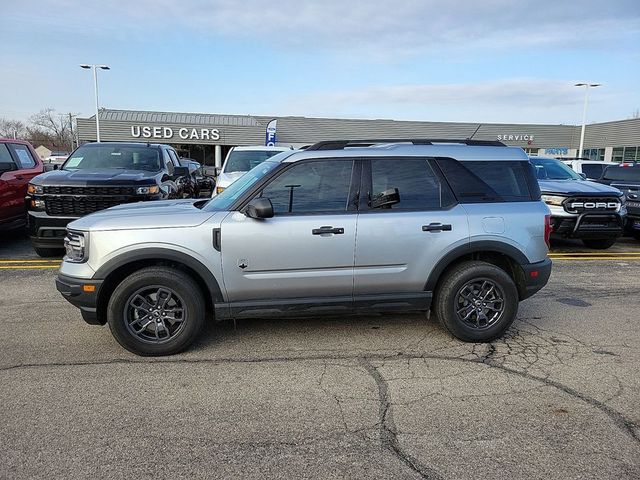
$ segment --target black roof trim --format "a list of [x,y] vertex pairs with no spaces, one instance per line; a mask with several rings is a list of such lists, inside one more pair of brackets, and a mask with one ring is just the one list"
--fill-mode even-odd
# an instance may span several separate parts
[[506,147],[505,144],[499,141],[462,139],[399,139],[372,139],[350,140],[337,140],[321,141],[306,148],[307,151],[322,150],[342,150],[348,147],[366,147],[380,144],[395,143],[411,143],[414,145],[453,144],[462,144],[472,146],[493,146]]

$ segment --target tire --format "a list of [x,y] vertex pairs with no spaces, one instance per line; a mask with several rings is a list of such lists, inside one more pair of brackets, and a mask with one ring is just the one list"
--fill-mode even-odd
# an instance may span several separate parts
[[53,257],[62,257],[64,254],[64,249],[58,248],[51,248],[33,247],[37,255],[44,258]]
[[609,238],[605,239],[583,239],[582,241],[585,246],[589,248],[601,250],[607,249],[611,247],[611,246],[615,244],[617,239],[612,239]]
[[[458,339],[467,342],[488,342],[499,337],[507,330],[514,320],[518,311],[519,299],[517,288],[513,280],[504,270],[490,263],[479,261],[466,261],[455,266],[443,276],[436,291],[433,310],[442,326]],[[476,307],[481,309],[486,320],[484,322],[474,306],[475,298],[481,299],[478,291],[469,296],[475,285],[481,285],[488,293],[487,301],[484,305],[492,304],[496,308],[484,307],[482,302]],[[462,318],[468,316],[467,321]],[[501,301],[495,300],[501,297]],[[492,285],[494,290],[489,289]],[[458,316],[460,309],[462,313]]]
[[199,285],[188,275],[176,269],[165,267],[148,267],[135,272],[123,280],[115,289],[110,298],[107,309],[107,322],[114,338],[126,349],[140,356],[156,356],[176,354],[184,350],[194,342],[203,327],[205,319],[205,301]]

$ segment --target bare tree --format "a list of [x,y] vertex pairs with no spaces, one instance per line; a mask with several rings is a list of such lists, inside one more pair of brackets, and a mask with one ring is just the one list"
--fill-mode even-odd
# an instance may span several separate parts
[[640,109],[635,109],[633,112],[632,116],[631,118],[635,119],[640,118]]
[[16,139],[16,138],[21,139],[26,137],[28,133],[27,125],[23,122],[18,120],[14,120],[0,119],[0,137]]
[[32,143],[47,143],[62,150],[71,151],[73,148],[73,130],[70,118],[66,115],[58,115],[53,108],[46,108],[30,117],[30,121],[29,136]]

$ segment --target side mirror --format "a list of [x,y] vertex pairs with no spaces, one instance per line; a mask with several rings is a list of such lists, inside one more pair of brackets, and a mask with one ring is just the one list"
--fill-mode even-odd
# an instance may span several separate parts
[[274,214],[273,206],[271,202],[268,198],[260,197],[262,198],[255,198],[250,201],[245,210],[245,215],[250,218],[259,219],[272,218]]
[[218,177],[220,175],[222,168],[220,167],[215,167],[214,170],[214,176]]
[[59,165],[58,164],[46,163],[44,166],[43,170],[44,172],[48,172],[59,169]]
[[393,188],[385,190],[372,199],[371,204],[371,208],[391,208],[391,206],[400,202],[400,197],[398,188]]
[[587,175],[584,173],[579,173],[580,177],[583,177],[581,178],[585,180],[587,179]]
[[3,172],[12,171],[17,169],[16,165],[12,162],[0,162],[0,172]]
[[174,171],[172,175],[175,178],[181,177],[190,175],[189,174],[189,168],[180,166],[181,167],[174,167]]

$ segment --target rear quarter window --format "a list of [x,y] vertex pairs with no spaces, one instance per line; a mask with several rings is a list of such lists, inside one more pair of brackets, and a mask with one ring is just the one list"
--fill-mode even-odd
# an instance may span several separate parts
[[528,161],[459,161],[448,158],[435,159],[447,179],[460,203],[480,203],[523,202],[540,200],[540,192],[532,166]]

